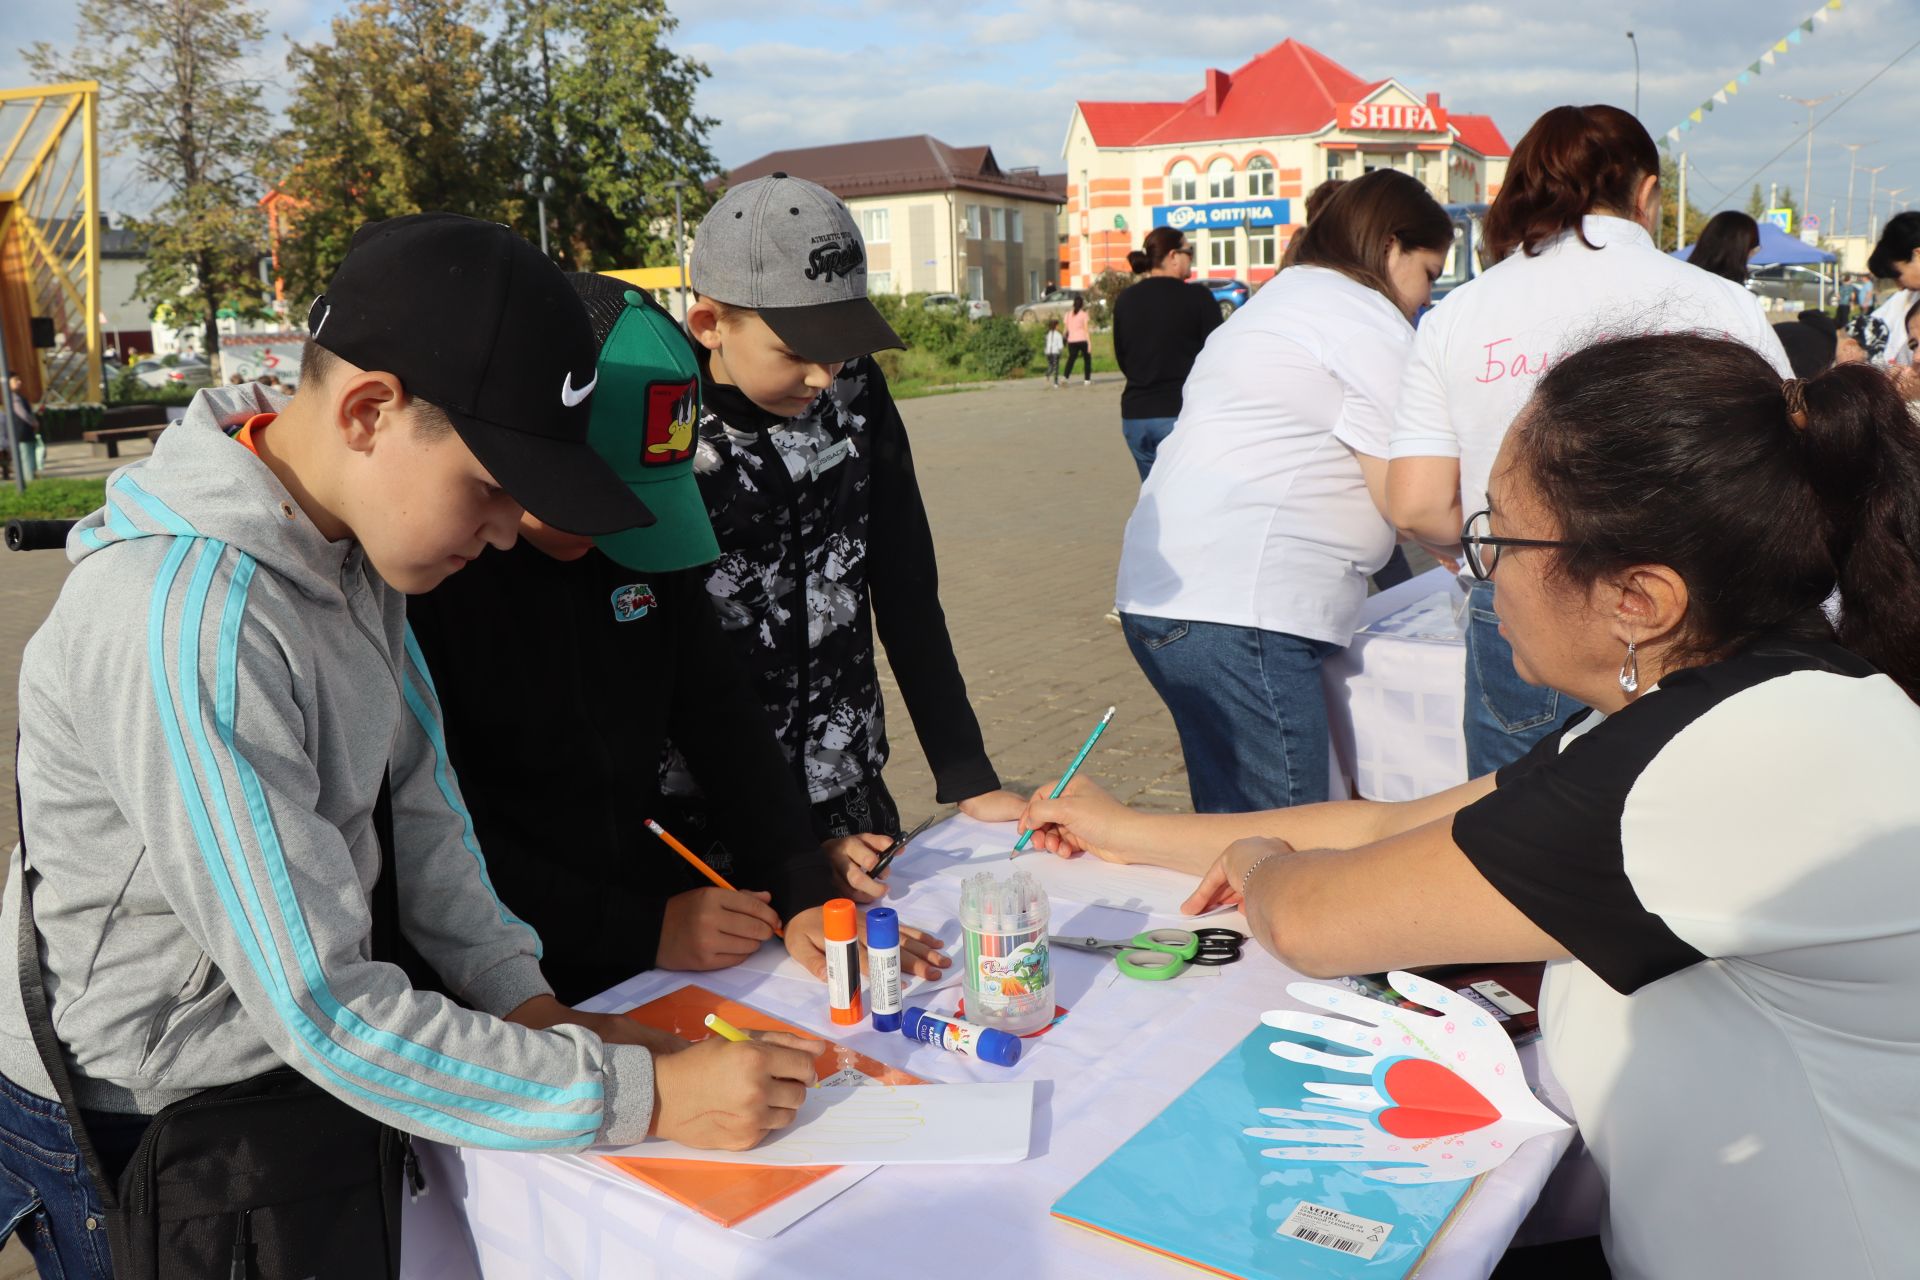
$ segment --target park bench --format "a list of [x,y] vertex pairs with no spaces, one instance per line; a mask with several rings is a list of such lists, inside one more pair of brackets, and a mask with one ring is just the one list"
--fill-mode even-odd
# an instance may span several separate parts
[[143,438],[154,441],[168,424],[167,423],[96,429],[83,432],[82,439],[95,447],[95,457],[102,456],[110,459],[119,457],[119,445],[122,441]]

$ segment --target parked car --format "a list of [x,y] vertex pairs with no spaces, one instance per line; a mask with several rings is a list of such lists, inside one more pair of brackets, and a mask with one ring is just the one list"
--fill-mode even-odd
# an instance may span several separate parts
[[1014,309],[1011,316],[1020,324],[1043,324],[1051,320],[1064,321],[1076,300],[1083,302],[1096,325],[1104,325],[1106,316],[1106,303],[1103,297],[1088,294],[1085,290],[1056,288],[1039,300],[1022,304]]
[[1489,264],[1483,261],[1483,222],[1489,206],[1485,204],[1449,204],[1444,206],[1454,225],[1454,240],[1432,291],[1432,303],[1437,304],[1453,289],[1479,276]]
[[1829,281],[1823,286],[1823,274],[1813,266],[1778,264],[1749,268],[1747,288],[1762,298],[1778,299],[1794,304],[1803,309],[1833,301],[1835,292]]
[[133,373],[142,386],[155,389],[166,387],[202,388],[212,384],[211,365],[202,357],[188,355],[171,364],[159,359],[142,360],[133,366]]
[[1251,295],[1251,288],[1245,281],[1228,278],[1209,278],[1202,282],[1207,286],[1219,305],[1223,317],[1230,317],[1233,311],[1246,304]]
[[960,312],[970,320],[980,320],[992,315],[991,303],[983,299],[964,299],[953,293],[930,293],[925,296],[922,305],[927,310],[951,310]]

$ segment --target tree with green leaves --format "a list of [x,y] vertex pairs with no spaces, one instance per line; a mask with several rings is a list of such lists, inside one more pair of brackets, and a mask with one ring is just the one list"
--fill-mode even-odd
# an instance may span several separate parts
[[[721,170],[706,141],[715,121],[695,112],[695,90],[710,71],[698,61],[675,54],[665,42],[678,25],[664,0],[508,0],[507,19],[495,64],[502,92],[512,97],[526,133],[525,170],[527,182],[551,182],[545,206],[555,259],[572,271],[675,263],[673,182],[680,181],[687,227],[695,225],[714,199],[705,187]],[[526,201],[517,229],[538,241],[534,201]]]
[[367,222],[434,209],[511,222],[520,216],[514,182],[524,141],[521,128],[498,93],[482,26],[491,15],[483,0],[365,0],[332,21],[328,41],[294,47],[287,62],[293,83],[285,130],[275,142],[272,182],[297,202],[281,245],[281,269],[291,298],[308,299],[320,292],[348,248],[355,229]]
[[76,41],[68,50],[40,42],[23,53],[33,73],[51,81],[96,80],[101,86],[105,150],[131,156],[135,173],[155,196],[147,215],[125,223],[145,247],[147,260],[137,286],[141,296],[156,302],[170,300],[202,319],[208,356],[218,353],[218,317],[223,306],[241,314],[261,314],[265,303],[258,270],[265,235],[252,168],[269,133],[257,83],[246,76],[246,60],[264,37],[263,16],[241,0],[79,0]]
[[[1659,229],[1655,239],[1660,248],[1677,247],[1679,204],[1681,192],[1679,165],[1675,157],[1663,151],[1661,159],[1660,188],[1662,207]],[[1686,210],[1686,228],[1689,244],[1707,219],[1689,199]]]
[[1763,217],[1767,211],[1765,196],[1759,184],[1754,183],[1744,211],[1757,221]]

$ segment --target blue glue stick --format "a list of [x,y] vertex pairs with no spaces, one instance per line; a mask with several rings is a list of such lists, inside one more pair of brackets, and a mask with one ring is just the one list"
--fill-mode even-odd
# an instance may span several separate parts
[[902,1035],[996,1065],[1011,1066],[1018,1062],[1022,1049],[1021,1040],[1009,1033],[931,1014],[923,1007],[914,1006],[906,1009]]
[[880,1032],[894,1032],[902,1026],[902,994],[899,925],[896,911],[876,906],[866,912],[871,1018],[873,1029]]

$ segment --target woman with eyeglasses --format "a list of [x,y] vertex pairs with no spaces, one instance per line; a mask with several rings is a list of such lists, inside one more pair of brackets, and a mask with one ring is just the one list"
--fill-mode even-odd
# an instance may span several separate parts
[[[1644,127],[1624,109],[1601,105],[1554,107],[1533,124],[1514,150],[1509,175],[1484,221],[1485,245],[1497,265],[1454,291],[1420,324],[1392,435],[1389,474],[1390,515],[1401,531],[1452,558],[1465,517],[1484,508],[1489,466],[1516,415],[1545,372],[1566,354],[1600,337],[1635,333],[1697,331],[1730,336],[1755,348],[1785,377],[1791,366],[1757,299],[1742,287],[1666,255],[1653,242],[1661,220],[1660,155]],[[1470,583],[1464,721],[1469,777],[1486,773],[1517,758],[1576,709],[1559,693],[1518,679],[1486,586]]]
[[1912,1208],[1920,1202],[1920,638],[1920,432],[1884,371],[1856,362],[1784,384],[1767,360],[1743,344],[1694,334],[1610,339],[1565,357],[1543,376],[1490,468],[1486,503],[1461,540],[1475,578],[1493,587],[1520,677],[1590,707],[1510,766],[1430,798],[1398,804],[1353,801],[1239,816],[1135,814],[1084,782],[1056,802],[1037,794],[1026,816],[1043,848],[1206,871],[1186,910],[1240,902],[1254,936],[1293,970],[1322,977],[1454,962],[1548,962],[1540,1009],[1546,1055],[1609,1191],[1602,1237],[1616,1278],[1777,1280],[1912,1274]]
[[1289,247],[1289,265],[1207,342],[1188,379],[1178,427],[1162,446],[1127,526],[1116,587],[1116,606],[1130,651],[1171,712],[1180,738],[1196,812],[1232,812],[1325,801],[1329,791],[1328,716],[1321,664],[1351,640],[1371,575],[1388,560],[1396,540],[1384,513],[1387,441],[1418,314],[1452,244],[1453,223],[1421,183],[1408,175],[1382,169],[1345,184]]
[[1122,433],[1144,483],[1161,442],[1172,432],[1181,410],[1183,385],[1209,335],[1222,323],[1220,308],[1206,287],[1188,282],[1194,267],[1195,248],[1181,231],[1166,226],[1148,232],[1141,249],[1129,253],[1130,268],[1146,277],[1120,293],[1113,305],[1114,356],[1127,381],[1121,399]]

